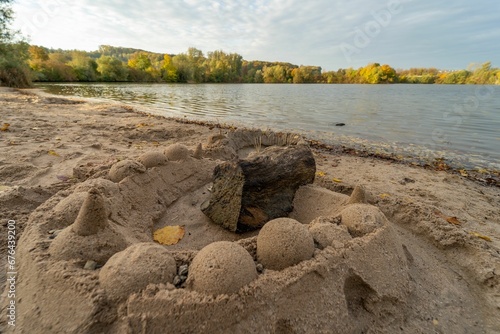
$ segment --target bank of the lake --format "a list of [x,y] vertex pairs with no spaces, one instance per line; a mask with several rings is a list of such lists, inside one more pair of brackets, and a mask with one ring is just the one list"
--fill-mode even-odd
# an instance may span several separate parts
[[79,84],[46,84],[37,86],[49,93],[112,100],[140,107],[147,107],[150,112],[167,117],[176,117],[200,121],[297,132],[327,144],[341,145],[382,154],[425,161],[440,160],[457,169],[500,170],[500,138],[497,131],[500,126],[500,86],[420,85],[285,85],[237,84],[204,84],[194,85],[172,84]]

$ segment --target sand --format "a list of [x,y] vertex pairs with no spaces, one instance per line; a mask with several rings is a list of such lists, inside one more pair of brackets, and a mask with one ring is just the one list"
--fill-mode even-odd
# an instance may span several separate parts
[[[313,254],[273,269],[258,262],[258,230],[237,235],[214,224],[201,212],[200,205],[210,196],[212,173],[217,163],[255,153],[256,137],[261,145],[293,145],[302,139],[294,135],[184,123],[147,114],[141,110],[115,103],[49,96],[38,91],[0,88],[0,126],[9,122],[8,131],[0,131],[0,195],[2,284],[6,284],[8,220],[15,220],[17,231],[15,299],[8,296],[10,284],[2,292],[0,332],[31,333],[348,333],[500,333],[500,188],[488,187],[447,171],[435,171],[379,159],[338,153],[323,149],[313,149],[318,171],[314,184],[300,188],[294,199],[294,210],[289,216],[307,227],[301,231],[314,240]],[[160,246],[153,241],[153,231],[168,225],[184,225],[185,237],[174,246]],[[16,301],[16,327],[8,325],[8,303]],[[216,250],[236,247],[241,256],[228,256]],[[202,248],[202,256],[192,274],[188,268]],[[217,248],[213,242],[233,242]]]

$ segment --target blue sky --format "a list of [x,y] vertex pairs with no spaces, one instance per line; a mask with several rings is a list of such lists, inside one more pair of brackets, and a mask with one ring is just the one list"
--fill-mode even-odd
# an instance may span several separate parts
[[221,49],[227,52],[237,52],[248,60],[287,61],[298,65],[320,65],[325,70],[352,67],[356,68],[372,62],[386,63],[396,68],[423,67],[435,67],[443,69],[463,69],[473,63],[491,61],[494,66],[500,66],[500,1],[496,0],[312,0],[260,0],[246,1],[224,0],[212,1],[190,0],[136,0],[132,1],[118,0],[16,0],[13,8],[16,14],[14,27],[29,36],[32,44],[65,49],[95,50],[102,44],[137,48],[157,52],[174,54],[184,52],[191,46],[206,52]]

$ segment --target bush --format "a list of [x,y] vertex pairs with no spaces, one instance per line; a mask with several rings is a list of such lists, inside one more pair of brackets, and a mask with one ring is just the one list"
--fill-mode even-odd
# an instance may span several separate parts
[[11,87],[20,88],[27,88],[32,86],[31,81],[30,73],[29,69],[24,62],[13,59],[4,59],[6,58],[0,60],[0,85]]
[[0,85],[18,88],[27,88],[32,86],[31,75],[30,69],[26,61],[28,58],[28,43],[22,41],[15,43],[0,43]]

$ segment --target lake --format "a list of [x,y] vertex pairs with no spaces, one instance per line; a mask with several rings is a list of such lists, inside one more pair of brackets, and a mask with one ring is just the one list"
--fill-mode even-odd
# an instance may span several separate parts
[[[500,86],[444,85],[338,85],[316,84],[307,85],[285,84],[147,84],[70,83],[66,84],[41,84],[36,86],[52,94],[77,96],[119,101],[127,104],[146,107],[153,113],[170,117],[178,117],[300,133],[312,139],[317,139],[329,144],[338,144],[407,156],[416,156],[428,159],[443,158],[455,168],[475,168],[500,169]],[[342,122],[345,126],[336,126]]]

